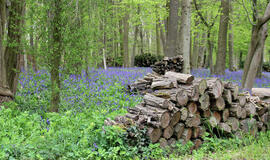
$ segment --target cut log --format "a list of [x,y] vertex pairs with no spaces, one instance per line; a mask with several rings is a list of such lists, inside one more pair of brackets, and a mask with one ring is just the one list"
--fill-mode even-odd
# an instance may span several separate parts
[[215,120],[216,118],[218,125],[221,121],[221,114],[219,112],[215,111],[214,111],[212,115],[214,118],[215,116]]
[[261,100],[262,98],[262,100],[266,98],[270,98],[270,88],[252,88],[252,95],[254,96],[258,96]]
[[225,89],[224,90],[223,95],[224,99],[227,104],[231,104],[232,102],[232,95],[231,90]]
[[225,109],[222,113],[222,121],[225,122],[227,121],[230,115],[229,110],[230,109]]
[[187,103],[189,99],[188,94],[185,90],[179,90],[176,95],[176,100],[178,105],[181,106],[185,106]]
[[225,106],[225,103],[223,98],[221,97],[219,97],[213,101],[210,108],[212,108],[210,109],[216,111],[220,111],[224,110]]
[[188,118],[185,123],[187,127],[198,127],[201,123],[200,117],[199,116],[195,116],[191,118]]
[[165,138],[161,138],[159,139],[160,147],[163,148],[164,148],[168,146],[168,142]]
[[183,107],[180,109],[181,115],[180,120],[185,121],[187,120],[185,119],[187,119],[189,114],[187,108]]
[[192,133],[192,129],[190,128],[185,128],[183,134],[182,135],[182,139],[186,142],[187,142],[191,139]]
[[164,76],[168,78],[172,78],[177,80],[178,83],[188,84],[192,83],[193,79],[194,81],[194,76],[189,74],[176,73],[176,72],[169,71],[167,72],[166,72]]
[[253,116],[257,115],[256,110],[256,105],[250,102],[246,104],[245,109],[247,113],[247,116]]
[[208,94],[206,92],[204,95],[203,93],[199,99],[200,104],[199,108],[204,111],[207,111],[209,108],[210,102],[210,98]]
[[[150,120],[147,120],[147,123],[150,124],[155,127],[160,128],[158,127],[166,128],[169,124],[171,119],[170,112],[167,110],[153,107],[149,106],[143,107],[141,105],[137,105],[133,108],[129,108],[128,111],[129,113],[139,115],[145,115]],[[157,122],[152,122],[155,121]]]
[[167,80],[164,80],[160,81],[152,82],[151,87],[151,89],[155,89],[153,90],[160,89],[170,89],[175,87],[172,81]]
[[245,106],[246,104],[246,96],[242,95],[240,96],[239,97],[239,103],[241,107]]
[[139,116],[137,115],[127,113],[125,116],[130,119],[136,121],[139,119]]
[[241,119],[243,119],[247,118],[247,112],[245,108],[241,108]]
[[234,130],[234,132],[238,130],[239,128],[239,122],[237,118],[233,117],[229,117],[227,122],[226,122],[231,128],[233,132]]
[[216,78],[210,78],[212,79],[207,79],[207,85],[209,94],[212,96],[216,99],[222,96],[224,86],[223,88],[223,86],[222,81]]
[[166,109],[168,108],[170,104],[168,100],[163,98],[157,97],[151,94],[148,94],[148,93],[144,96],[143,100],[144,99],[145,104],[155,107]]
[[207,88],[207,81],[205,79],[197,78],[193,81],[193,84],[198,86],[199,90],[199,94],[202,95],[204,94]]
[[211,113],[212,114],[210,110],[205,110],[207,111],[203,111],[203,116],[204,118],[208,118],[211,117]]
[[117,123],[113,120],[112,120],[109,118],[107,118],[104,122],[105,127],[106,126],[110,126],[117,125]]
[[218,124],[219,129],[223,132],[227,133],[231,133],[231,127],[226,123],[222,123]]
[[173,134],[174,133],[174,129],[170,126],[169,126],[165,129],[164,129],[163,133],[163,137],[167,139],[171,138],[171,137]]
[[209,119],[209,121],[208,121],[211,127],[216,127],[218,124],[218,120],[213,116],[212,115]]
[[224,84],[224,88],[229,89],[231,91],[232,97],[233,100],[237,100],[238,98],[239,90],[239,86],[236,84],[231,83],[233,82],[223,82]]
[[229,108],[230,114],[231,117],[235,117],[240,118],[242,117],[242,109],[239,103],[232,103],[231,107]]
[[162,130],[160,128],[156,128],[148,127],[148,131],[147,134],[152,143],[154,143],[158,142],[162,134]]
[[190,102],[187,107],[190,114],[195,114],[197,111],[197,104],[194,102]]
[[178,141],[180,138],[181,138],[185,128],[185,125],[183,123],[180,123],[176,124],[176,125],[174,129],[174,134],[177,138]]
[[169,125],[173,127],[174,126],[179,122],[181,117],[181,113],[179,109],[175,107],[172,112],[171,115],[171,120]]
[[197,85],[179,85],[179,88],[185,90],[187,93],[189,100],[194,101],[198,101],[200,96],[199,91],[199,86]]
[[153,92],[155,93],[151,93],[154,95],[161,98],[169,99],[174,102],[176,102],[176,93],[177,93],[179,89],[174,88],[172,89],[167,89],[157,90]]

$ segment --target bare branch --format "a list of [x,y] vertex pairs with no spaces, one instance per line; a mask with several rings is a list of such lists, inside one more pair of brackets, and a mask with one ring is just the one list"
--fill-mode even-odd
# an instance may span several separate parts
[[257,24],[254,24],[251,20],[249,16],[249,13],[245,5],[244,0],[242,0],[242,3],[247,15],[249,22],[254,26]]
[[194,0],[194,5],[197,12],[197,13],[204,24],[205,26],[209,28],[209,25],[203,16],[198,7],[197,2],[198,1]]

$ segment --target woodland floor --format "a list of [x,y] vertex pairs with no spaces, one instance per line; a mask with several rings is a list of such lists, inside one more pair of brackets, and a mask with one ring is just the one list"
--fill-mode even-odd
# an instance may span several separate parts
[[[161,159],[162,156],[165,159],[270,159],[270,132],[263,133],[256,138],[247,135],[242,139],[233,138],[229,139],[206,138],[206,143],[197,151],[193,151],[191,156],[189,151],[190,143],[183,147],[180,143],[176,145],[173,151],[161,149],[157,144],[146,147],[142,144],[134,146],[127,146],[125,143],[125,135],[121,128],[115,128],[103,127],[104,120],[109,117],[112,118],[118,115],[122,115],[126,113],[126,108],[134,106],[141,102],[141,96],[127,94],[124,90],[127,85],[150,72],[150,68],[109,68],[108,70],[98,69],[93,69],[87,78],[84,73],[80,76],[73,75],[65,76],[61,76],[62,82],[60,112],[56,114],[46,112],[47,108],[50,104],[50,74],[46,71],[40,71],[36,73],[21,73],[17,94],[14,102],[8,104],[9,108],[0,110],[0,159],[108,159]],[[226,71],[226,76],[220,76],[210,75],[208,70],[203,69],[191,71],[197,77],[215,77],[241,84],[241,79],[242,71],[232,72]],[[256,87],[270,87],[270,73],[265,73],[261,79],[256,79]]]

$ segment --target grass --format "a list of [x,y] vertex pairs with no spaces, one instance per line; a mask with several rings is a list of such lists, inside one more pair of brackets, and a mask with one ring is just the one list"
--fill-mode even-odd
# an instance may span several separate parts
[[[189,154],[191,144],[183,145],[179,142],[175,146],[174,150],[161,149],[158,144],[149,144],[149,140],[142,137],[146,134],[134,128],[133,132],[140,137],[134,140],[128,139],[128,135],[125,134],[125,128],[117,127],[104,127],[103,123],[106,118],[114,118],[115,116],[125,114],[128,107],[132,107],[141,102],[141,96],[126,94],[125,89],[126,85],[152,71],[148,68],[109,68],[108,70],[96,69],[91,70],[90,77],[73,75],[66,76],[62,75],[61,101],[59,113],[48,113],[47,108],[50,104],[50,75],[45,71],[40,71],[36,73],[21,73],[17,94],[14,102],[8,103],[8,109],[1,108],[0,113],[0,159],[25,159],[29,160],[42,159],[126,159],[170,159],[267,159],[270,155],[269,151],[270,143],[270,132],[262,133],[257,139],[247,136],[241,140],[236,138],[232,139],[221,139],[205,137],[206,142],[199,150]],[[230,72],[226,71],[226,76],[218,77],[227,80],[231,80],[236,83],[240,83],[241,72]],[[255,80],[257,87],[262,87],[269,86],[268,73],[264,73],[264,78]],[[211,76],[207,70],[196,70],[192,73],[198,77],[207,77]]]

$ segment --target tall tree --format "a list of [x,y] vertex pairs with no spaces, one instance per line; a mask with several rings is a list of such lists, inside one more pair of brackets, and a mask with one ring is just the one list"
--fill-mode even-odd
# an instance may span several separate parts
[[227,35],[229,19],[229,8],[230,0],[221,0],[221,13],[219,27],[218,44],[218,49],[216,61],[215,68],[215,74],[222,75],[226,74],[225,73],[226,65],[226,61],[227,43]]
[[179,0],[170,0],[169,12],[169,16],[167,34],[166,47],[165,51],[165,55],[169,57],[172,57],[176,55],[177,41],[177,34],[176,34],[178,30],[178,23],[179,15],[178,17],[179,4]]
[[50,2],[50,7],[52,16],[48,18],[51,18],[50,27],[52,39],[51,43],[52,47],[51,52],[51,71],[50,69],[51,77],[51,88],[52,92],[51,99],[51,106],[49,110],[49,111],[54,112],[58,112],[60,101],[60,80],[59,73],[61,58],[62,53],[63,49],[63,41],[62,36],[63,24],[63,20],[61,16],[62,12],[63,4],[62,0],[54,0]]
[[217,14],[214,18],[210,18],[212,19],[208,21],[203,15],[201,11],[198,2],[197,4],[197,0],[193,0],[196,11],[200,18],[203,24],[206,26],[207,30],[207,36],[208,52],[208,60],[210,68],[211,75],[212,74],[214,69],[213,64],[213,45],[214,47],[212,40],[211,41],[212,37],[211,31],[215,23],[216,19],[218,15]]
[[184,61],[184,67],[183,72],[189,74],[190,72],[190,43],[191,37],[190,37],[191,19],[191,1],[189,0],[182,0],[181,3],[181,16],[180,21],[181,19],[180,31],[179,40],[180,38],[179,45],[179,54],[182,55],[183,55]]
[[247,56],[245,62],[244,67],[244,71],[242,79],[242,88],[252,89],[254,81],[256,77],[261,61],[261,55],[262,57],[265,41],[268,35],[267,24],[267,23],[270,19],[270,4],[269,2],[262,17],[258,17],[256,18],[257,20],[256,24],[253,25],[252,32],[251,40]]
[[229,38],[228,42],[229,50],[229,69],[230,71],[234,71],[235,70],[234,57],[234,41],[233,26],[233,21],[232,16],[233,18],[232,14],[233,16],[233,6],[231,1],[230,6],[230,16],[229,31]]

